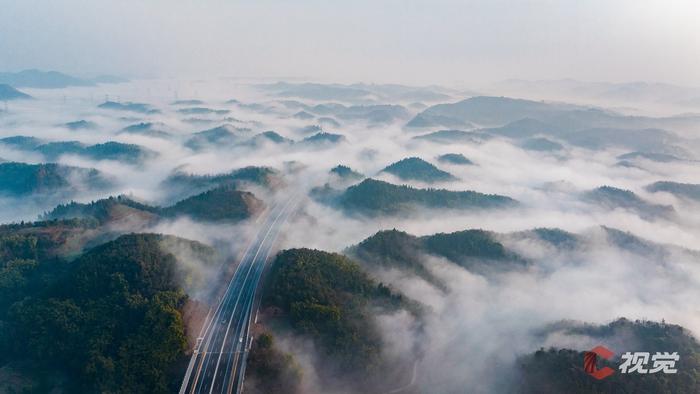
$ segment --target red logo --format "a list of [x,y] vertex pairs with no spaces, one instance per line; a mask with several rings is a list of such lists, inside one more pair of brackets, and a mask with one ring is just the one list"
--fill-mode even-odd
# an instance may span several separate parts
[[598,346],[584,353],[584,371],[599,380],[603,379],[613,374],[614,370],[612,368],[606,367],[599,369],[597,367],[598,356],[608,361],[615,353],[602,346]]

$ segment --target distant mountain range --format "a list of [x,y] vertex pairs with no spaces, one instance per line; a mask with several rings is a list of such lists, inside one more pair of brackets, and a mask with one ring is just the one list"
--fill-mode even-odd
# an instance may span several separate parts
[[529,123],[517,124],[517,129],[532,134],[542,128],[550,132],[573,132],[586,129],[603,128],[637,129],[652,128],[681,128],[688,125],[697,126],[700,121],[700,116],[684,115],[656,118],[640,116],[629,116],[598,108],[559,103],[528,100],[504,97],[477,96],[449,104],[440,104],[428,107],[406,125],[410,127],[463,127],[472,124],[487,128],[496,128],[527,119]]
[[210,114],[219,115],[225,115],[231,112],[230,110],[220,109],[214,109],[203,107],[189,107],[183,108],[177,110],[178,113],[189,115],[206,115]]
[[48,89],[85,86],[92,86],[102,83],[121,83],[129,81],[120,77],[106,75],[88,79],[79,78],[55,71],[43,71],[31,69],[13,73],[11,72],[4,72],[0,73],[0,84],[7,84],[18,88],[22,87],[31,88],[44,88]]
[[459,143],[480,143],[492,138],[494,137],[489,134],[481,132],[456,130],[439,130],[437,131],[413,137],[416,140],[426,140],[438,143],[448,144]]
[[421,126],[441,126],[452,127],[456,125],[462,125],[475,124],[483,126],[501,126],[505,124],[526,118],[531,118],[541,120],[546,119],[550,120],[558,115],[564,113],[568,114],[572,111],[586,111],[586,108],[562,104],[553,104],[542,102],[512,98],[479,96],[470,98],[451,104],[440,104],[429,107],[415,117],[422,120]]
[[178,105],[190,106],[195,105],[199,106],[200,105],[204,105],[205,103],[204,101],[195,99],[190,99],[188,100],[177,100],[172,102],[171,105]]
[[340,127],[339,123],[335,119],[328,117],[331,116],[343,120],[363,120],[373,125],[387,124],[397,120],[406,120],[410,118],[410,113],[403,105],[375,104],[347,105],[337,103],[323,103],[315,105],[311,105],[293,100],[284,100],[279,103],[289,109],[298,110],[292,117],[303,120],[311,120],[316,116],[320,116],[318,122],[334,127]]
[[316,100],[337,100],[349,102],[391,101],[425,101],[432,102],[449,100],[451,96],[442,88],[433,86],[427,87],[415,87],[391,84],[353,84],[349,85],[337,84],[299,83],[278,82],[273,84],[257,85],[262,89],[273,92],[278,96],[293,97]]
[[0,101],[5,101],[21,99],[30,99],[30,96],[18,90],[7,84],[0,84]]
[[[442,143],[478,142],[478,136],[500,136],[518,140],[525,149],[554,151],[563,148],[562,142],[593,150],[615,147],[651,154],[673,155],[682,159],[694,159],[693,146],[697,146],[698,141],[682,137],[672,130],[685,131],[700,127],[700,116],[684,115],[659,118],[623,115],[605,110],[566,104],[542,102],[501,97],[475,97],[452,104],[442,104],[427,108],[415,117],[435,120],[426,124],[435,127],[447,126],[462,123],[488,126],[471,131],[443,130],[415,137]],[[542,137],[552,138],[547,140],[524,140]]]
[[123,103],[111,101],[107,101],[97,106],[100,108],[119,111],[125,111],[141,113],[146,114],[153,114],[161,112],[148,104],[143,103],[125,102]]
[[614,83],[606,82],[587,82],[570,79],[529,81],[531,80],[509,79],[492,85],[489,90],[502,94],[566,100],[573,98],[595,100],[607,100],[628,103],[657,103],[675,104],[682,106],[700,108],[700,88],[674,85],[665,83],[639,82]]

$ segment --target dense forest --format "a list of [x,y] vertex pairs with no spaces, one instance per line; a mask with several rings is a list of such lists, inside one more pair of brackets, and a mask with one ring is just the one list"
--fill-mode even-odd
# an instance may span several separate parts
[[86,203],[71,202],[59,205],[52,210],[44,214],[41,218],[46,220],[57,219],[79,218],[96,220],[99,224],[106,224],[129,218],[146,222],[155,221],[161,218],[173,218],[183,216],[187,216],[195,220],[210,222],[234,222],[249,218],[261,212],[264,208],[264,203],[252,193],[238,190],[232,186],[221,186],[181,200],[168,207],[158,207],[138,202],[126,196],[118,196]]
[[670,324],[646,321],[632,321],[625,319],[619,319],[607,325],[600,326],[590,325],[579,325],[563,330],[570,335],[585,335],[596,339],[605,346],[608,342],[627,344],[628,348],[617,349],[607,344],[616,353],[610,363],[599,361],[599,367],[608,366],[614,369],[620,364],[620,354],[628,351],[661,352],[678,352],[679,360],[676,364],[677,374],[656,373],[652,374],[621,374],[619,370],[614,374],[602,380],[593,379],[583,371],[583,352],[569,349],[541,349],[518,360],[520,375],[518,385],[518,393],[547,394],[570,393],[574,394],[597,393],[671,393],[686,394],[697,393],[700,386],[700,344],[682,327]]
[[495,233],[481,230],[467,230],[450,233],[441,233],[419,237],[395,229],[381,231],[366,239],[354,246],[348,248],[347,253],[355,257],[369,267],[382,267],[387,268],[396,267],[409,271],[438,286],[443,286],[430,272],[426,267],[425,255],[431,255],[443,257],[471,271],[483,273],[508,270],[523,267],[528,263],[524,258],[506,249],[502,243],[498,241]]
[[342,165],[338,165],[330,170],[329,172],[344,180],[359,180],[365,177],[360,173],[355,171],[349,167]]
[[[13,136],[0,139],[0,144],[8,145],[18,149],[33,153],[40,153],[47,161],[55,161],[62,155],[78,155],[95,160],[110,160],[119,161],[132,164],[137,164],[141,163],[145,160],[157,157],[156,152],[136,144],[130,144],[113,141],[108,141],[103,143],[91,145],[87,145],[77,141],[60,141],[48,142],[44,140],[33,137],[21,136]],[[72,124],[67,127],[81,127],[80,124]],[[82,124],[84,128],[88,124]]]
[[[176,391],[187,359],[187,331],[185,323],[190,289],[202,284],[202,279],[171,252],[186,249],[205,264],[215,267],[220,260],[216,252],[201,243],[155,234],[127,234],[81,252],[74,247],[87,244],[84,233],[104,224],[105,206],[120,205],[146,212],[151,208],[125,198],[112,198],[95,205],[65,206],[57,211],[86,210],[90,215],[76,219],[60,219],[0,226],[0,365],[12,387],[25,392],[46,392],[58,387],[66,392],[161,393]],[[525,266],[529,262],[505,248],[497,234],[477,229],[418,237],[397,230],[381,231],[347,250],[348,256],[309,249],[292,249],[279,252],[265,277],[262,289],[262,332],[258,326],[248,360],[245,385],[246,393],[301,393],[304,387],[304,372],[294,352],[288,353],[289,338],[305,339],[314,345],[313,369],[323,390],[373,391],[389,382],[390,387],[401,386],[387,377],[400,375],[384,356],[385,344],[376,322],[377,313],[406,309],[419,318],[425,311],[417,304],[371,278],[362,268],[376,265],[408,269],[430,280],[421,257],[424,253],[440,256],[470,270],[481,269],[483,264],[500,268]],[[700,375],[700,344],[683,328],[671,324],[621,320],[602,326],[566,322],[542,329],[543,337],[550,334],[592,337],[601,343],[630,344],[630,351],[678,351],[681,356],[677,375],[613,376],[598,383],[582,372],[583,352],[567,349],[542,349],[518,358],[515,390],[522,393],[655,392],[695,393]],[[576,235],[553,229],[536,229],[511,236],[533,236],[564,248],[580,242]],[[655,254],[653,246],[622,232],[606,229],[612,242]]]
[[486,209],[513,206],[517,201],[505,196],[478,193],[474,191],[453,191],[441,189],[419,189],[404,185],[396,185],[373,179],[365,179],[364,181],[345,190],[336,200],[337,204],[347,212],[368,215],[393,214],[406,213],[417,206],[429,208],[462,209]]
[[275,343],[274,336],[268,332],[263,332],[254,341],[247,360],[247,374],[244,383],[244,393],[265,394],[272,393],[301,394],[301,380],[303,376],[303,372],[291,354],[285,353],[279,350]]
[[409,157],[393,163],[382,170],[384,172],[392,174],[403,180],[413,180],[427,182],[435,182],[448,181],[456,179],[454,176],[447,172],[439,169],[432,164],[425,161],[417,157]]
[[590,201],[609,209],[622,208],[636,212],[643,218],[651,219],[663,217],[669,218],[676,213],[672,206],[668,205],[653,204],[642,199],[633,192],[629,190],[621,189],[609,186],[602,186],[586,193],[583,197]]
[[[382,357],[382,341],[374,320],[372,308],[391,310],[409,306],[408,301],[385,286],[372,280],[357,263],[342,255],[309,249],[291,249],[279,253],[270,270],[263,289],[262,308],[278,311],[268,324],[276,328],[280,332],[311,339],[319,354],[319,364],[315,366],[324,384],[332,386],[339,384],[357,389],[370,387],[377,382],[380,372],[389,369]],[[251,370],[249,374],[255,378],[259,371]]]
[[159,209],[136,201],[126,196],[118,196],[85,203],[79,203],[72,201],[66,204],[60,204],[50,211],[41,216],[42,220],[68,219],[73,218],[94,219],[100,224],[106,224],[114,220],[116,215],[120,215],[132,216],[129,214],[151,214],[155,215],[159,213]]
[[162,209],[161,212],[164,216],[179,216],[183,215],[191,217],[197,220],[210,221],[237,221],[251,217],[263,210],[264,203],[253,195],[253,193],[237,190],[233,187],[229,186],[222,186],[185,199],[176,203],[173,206]]
[[0,195],[25,196],[34,193],[44,194],[55,193],[71,193],[75,191],[71,186],[75,181],[79,180],[91,189],[101,189],[110,185],[111,181],[103,174],[96,170],[78,167],[67,166],[53,163],[43,164],[30,164],[14,162],[0,163]]
[[243,183],[250,183],[267,187],[274,187],[278,185],[282,182],[276,171],[267,167],[244,167],[227,173],[215,175],[198,175],[185,173],[180,171],[176,171],[163,181],[162,186],[172,196],[174,201],[198,194],[216,187],[225,186],[238,186]]
[[[215,265],[216,253],[205,245],[173,237],[153,234],[129,234],[95,247],[73,260],[65,258],[56,248],[63,240],[22,233],[19,224],[14,231],[3,233],[0,243],[0,350],[0,363],[18,375],[11,388],[19,392],[47,392],[56,387],[67,392],[165,393],[173,391],[181,379],[179,368],[175,368],[184,358],[187,343],[182,312],[188,300],[182,283],[192,283],[192,274],[164,245],[177,245],[177,249],[186,248],[204,262]],[[8,391],[9,387],[0,387],[0,391]]]

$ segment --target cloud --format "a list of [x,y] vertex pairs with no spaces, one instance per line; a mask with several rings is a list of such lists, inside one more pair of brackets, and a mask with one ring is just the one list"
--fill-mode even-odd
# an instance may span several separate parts
[[565,335],[555,330],[544,338],[540,335],[546,327],[562,320],[571,320],[603,324],[617,318],[663,320],[682,325],[698,335],[700,329],[697,308],[692,301],[700,295],[700,270],[697,265],[697,256],[684,253],[673,254],[667,261],[660,261],[620,249],[606,242],[598,229],[585,233],[588,242],[584,248],[566,253],[551,251],[541,254],[528,271],[509,272],[488,276],[471,273],[441,258],[425,257],[424,264],[433,275],[447,285],[447,292],[440,291],[421,279],[395,271],[378,272],[380,278],[396,287],[404,294],[429,306],[424,325],[418,330],[402,316],[380,319],[391,353],[402,353],[405,359],[420,357],[419,387],[439,392],[453,392],[464,386],[475,392],[495,392],[504,390],[510,382],[516,357],[550,346],[587,350],[593,342],[591,338]]
[[[700,272],[696,256],[674,249],[664,261],[620,249],[609,243],[600,230],[601,225],[624,230],[660,243],[692,248],[700,243],[700,215],[695,204],[681,201],[667,194],[645,192],[644,186],[659,180],[699,183],[695,163],[640,163],[642,168],[615,167],[621,149],[587,150],[569,147],[556,155],[524,151],[508,140],[495,138],[484,143],[456,143],[445,145],[413,140],[416,134],[403,129],[400,122],[379,126],[360,121],[341,120],[342,126],[330,131],[343,134],[348,142],[325,150],[267,144],[258,147],[218,146],[195,152],[182,145],[194,132],[227,123],[219,116],[209,125],[191,125],[170,103],[175,97],[204,99],[206,107],[231,109],[230,115],[248,123],[250,136],[270,129],[296,141],[306,136],[298,129],[316,122],[290,118],[298,110],[285,107],[266,94],[236,80],[192,81],[158,79],[120,85],[33,92],[37,100],[10,106],[10,113],[0,116],[0,136],[28,135],[50,140],[76,140],[91,144],[114,140],[142,145],[159,153],[158,158],[137,166],[111,161],[97,161],[78,156],[60,156],[59,163],[97,168],[118,180],[115,190],[75,196],[83,202],[125,192],[154,203],[170,198],[160,183],[176,169],[198,174],[216,174],[251,165],[276,167],[283,175],[286,186],[275,192],[261,188],[251,189],[268,204],[330,181],[328,170],[341,163],[369,176],[399,182],[380,170],[391,163],[409,156],[418,156],[459,177],[456,181],[434,185],[410,183],[418,187],[437,187],[508,195],[521,202],[521,207],[502,211],[416,211],[401,217],[360,218],[347,216],[333,208],[306,198],[280,239],[280,247],[310,247],[339,252],[382,229],[396,228],[419,236],[475,228],[505,233],[541,227],[554,227],[586,235],[585,248],[563,252],[536,240],[502,237],[506,246],[535,261],[529,270],[486,276],[471,273],[437,257],[426,257],[425,264],[433,275],[446,284],[446,291],[399,270],[372,273],[430,308],[422,325],[405,313],[378,314],[378,322],[387,334],[386,357],[405,363],[417,355],[421,358],[417,384],[432,391],[459,391],[466,386],[485,393],[500,385],[516,357],[543,346],[589,346],[586,338],[569,337],[554,333],[543,340],[537,333],[550,324],[566,318],[603,324],[617,317],[665,319],[700,334],[700,315],[693,303],[700,295]],[[184,218],[159,223],[146,231],[175,235],[213,245],[233,257],[243,249],[257,227],[253,220],[231,225],[211,225]],[[650,202],[673,205],[678,214],[676,218],[649,220],[625,209],[606,209],[582,200],[582,192],[604,185],[629,189]],[[33,219],[57,201],[0,200],[0,220]],[[147,102],[163,112],[148,115],[108,111],[95,108],[105,94],[123,101]],[[173,137],[166,140],[118,133],[124,126],[145,121],[161,123]],[[313,351],[285,339],[282,344],[297,354],[313,384]],[[474,162],[475,166],[457,166],[438,163],[434,158],[444,153],[461,153]],[[0,158],[39,163],[41,157],[0,146]],[[70,131],[59,125],[82,118],[97,123],[96,130]],[[258,103],[273,110],[261,112],[224,102],[232,97],[246,103]],[[207,267],[192,263],[207,279],[216,276]]]

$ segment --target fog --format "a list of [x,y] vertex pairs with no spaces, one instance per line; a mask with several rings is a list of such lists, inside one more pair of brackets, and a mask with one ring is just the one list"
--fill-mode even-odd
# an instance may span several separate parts
[[[398,270],[372,270],[373,275],[429,309],[421,323],[405,311],[389,314],[379,312],[377,318],[387,344],[385,354],[410,370],[412,360],[419,360],[418,387],[435,392],[454,392],[467,385],[480,392],[491,392],[508,383],[515,358],[546,346],[566,346],[582,350],[591,345],[592,339],[553,333],[542,340],[541,330],[564,319],[604,324],[618,317],[661,320],[682,325],[700,336],[700,314],[693,301],[700,297],[700,272],[697,255],[675,249],[665,261],[610,244],[601,226],[627,231],[657,243],[692,249],[700,245],[700,216],[697,203],[685,201],[666,193],[649,193],[644,187],[661,179],[700,184],[697,161],[657,162],[641,159],[632,166],[618,166],[618,156],[629,150],[614,147],[594,150],[568,145],[558,152],[525,151],[514,141],[499,136],[485,141],[443,144],[412,138],[423,133],[403,128],[417,110],[409,108],[407,118],[375,125],[361,120],[341,120],[341,126],[323,129],[344,135],[345,141],[331,146],[310,146],[302,144],[214,145],[195,151],[182,145],[193,133],[229,123],[252,130],[242,132],[247,138],[269,129],[297,142],[309,135],[300,129],[316,122],[293,118],[298,108],[287,108],[275,94],[257,88],[248,80],[206,80],[153,79],[116,85],[54,90],[26,89],[35,100],[11,103],[0,117],[0,137],[27,135],[50,141],[76,140],[88,144],[116,141],[141,145],[159,154],[141,164],[92,159],[79,155],[62,155],[56,160],[61,164],[98,169],[116,181],[110,190],[86,191],[70,196],[39,196],[2,199],[2,221],[34,220],[38,215],[69,198],[84,202],[124,193],[139,200],[162,205],[173,201],[160,183],[176,170],[196,174],[217,174],[248,166],[269,166],[277,170],[285,185],[273,190],[251,185],[244,186],[269,205],[293,191],[306,191],[328,183],[337,189],[350,185],[328,175],[331,168],[341,163],[369,177],[423,188],[432,187],[500,194],[516,199],[520,205],[505,210],[417,210],[398,216],[369,217],[345,212],[307,197],[281,237],[279,248],[308,247],[340,252],[381,230],[396,228],[418,236],[476,228],[496,232],[505,246],[536,263],[524,270],[488,275],[474,273],[436,256],[423,256],[426,269],[447,286],[442,290],[418,277]],[[257,226],[255,220],[216,225],[181,218],[120,229],[171,234],[217,246],[234,256],[241,251]],[[604,184],[633,191],[647,202],[673,206],[675,215],[650,219],[633,210],[599,206],[583,198],[585,193]],[[431,183],[401,180],[380,170],[393,162],[410,156],[420,157],[457,177],[454,181]],[[541,227],[558,228],[581,235],[586,240],[584,246],[565,253],[535,240],[507,234]],[[301,338],[281,337],[282,348],[293,351],[305,370],[305,388],[324,392],[316,376],[314,349]],[[205,115],[196,125],[186,120],[196,115],[179,114],[173,100],[200,99],[207,108],[231,110],[227,115]],[[149,114],[113,111],[96,108],[105,99],[148,103],[161,112]],[[204,275],[199,288],[191,289],[195,297],[204,297],[218,271],[189,258],[186,251],[169,250],[181,256]],[[151,122],[171,136],[162,138],[120,133],[124,127],[141,122]],[[0,144],[0,158],[31,163],[44,162],[43,156]],[[447,153],[461,153],[475,163],[464,166],[440,163],[435,157]],[[62,124],[82,119],[96,123],[95,129],[69,130]],[[262,111],[228,102],[229,98],[263,105]],[[437,88],[449,93],[452,102],[461,99],[453,90]],[[474,364],[473,355],[479,354],[483,363]],[[80,180],[74,180],[74,188],[81,190]]]
[[[302,0],[223,1],[0,0],[0,73],[28,69],[57,70],[83,79],[115,74],[130,81],[59,89],[17,88],[34,99],[0,102],[0,137],[27,136],[46,142],[76,141],[87,146],[113,141],[137,145],[153,155],[134,162],[107,159],[78,152],[54,156],[0,142],[0,162],[47,163],[97,170],[110,185],[96,188],[86,173],[72,173],[62,190],[0,195],[0,223],[34,221],[58,205],[124,195],[149,205],[167,207],[196,192],[171,190],[164,182],[171,174],[217,175],[254,165],[274,169],[274,185],[243,183],[236,187],[253,193],[269,209],[297,192],[304,196],[277,241],[277,249],[306,247],[341,253],[382,230],[397,229],[419,237],[481,228],[528,263],[519,268],[481,272],[434,255],[417,256],[434,283],[404,269],[362,265],[372,277],[417,303],[424,313],[417,317],[407,310],[372,310],[384,344],[382,355],[391,367],[376,391],[406,392],[506,392],[518,378],[516,360],[541,348],[554,347],[587,350],[599,339],[568,333],[561,324],[605,324],[620,317],[678,323],[700,339],[700,201],[646,188],[659,180],[700,185],[700,65],[699,2],[690,0],[610,1],[401,0],[337,2]],[[558,135],[539,134],[562,147],[551,151],[525,148],[525,140],[491,134],[489,138],[446,142],[414,138],[433,131],[456,128],[472,131],[496,125],[406,127],[423,108],[482,95],[516,97],[540,102],[578,104],[581,110],[643,117],[672,117],[673,122],[645,123],[643,127],[669,129],[658,151],[671,145],[687,155],[668,159],[620,156],[638,150],[612,142],[596,149]],[[236,222],[210,223],[187,217],[126,217],[87,231],[102,241],[131,231],[174,235],[213,246],[219,254],[214,262],[203,260],[185,245],[167,240],[161,248],[177,256],[190,277],[182,284],[195,305],[186,317],[191,338],[226,276],[258,230],[260,215]],[[343,164],[369,178],[416,187],[497,194],[517,200],[517,205],[496,209],[432,209],[417,207],[397,215],[354,212],[317,197],[316,190],[325,186],[339,193],[360,180],[343,180],[328,171]],[[327,366],[309,338],[272,328],[282,351],[291,352],[304,371],[303,392],[343,394],[343,375],[328,380]],[[381,170],[407,157],[419,157],[455,177],[436,182],[405,180]],[[594,200],[590,191],[605,185],[633,192],[640,200],[626,207]],[[527,232],[538,228],[562,229],[578,237],[575,248],[559,248]],[[206,142],[198,148],[187,145],[196,133],[222,126],[235,131],[236,143]],[[333,113],[337,106],[396,105],[373,116]],[[316,125],[345,139],[327,145],[304,142]],[[121,111],[97,107],[105,101],[144,103],[155,111]],[[278,81],[334,84],[330,92],[311,89],[304,94]],[[447,153],[463,154],[473,165],[450,164],[437,159]],[[614,242],[610,233],[617,230],[638,238],[633,246]],[[609,340],[615,349],[634,349],[633,340],[622,335]],[[327,105],[330,115],[316,113],[307,120],[301,113],[319,104]],[[131,133],[126,127],[151,122],[153,134]],[[271,130],[288,140],[275,142],[256,135]],[[81,120],[95,126],[72,129],[65,124]],[[350,90],[369,92],[355,97]]]
[[[517,356],[551,346],[585,350],[598,344],[593,337],[562,335],[555,331],[542,339],[542,332],[547,325],[564,319],[604,324],[622,316],[631,318],[672,321],[691,329],[697,335],[699,324],[697,309],[690,301],[698,296],[699,269],[697,263],[697,255],[677,254],[665,262],[620,249],[608,243],[599,229],[585,231],[587,246],[574,252],[562,253],[530,239],[518,247],[506,240],[506,245],[535,258],[538,263],[527,270],[489,276],[471,273],[444,259],[425,257],[425,265],[435,277],[447,284],[447,291],[441,290],[419,278],[394,270],[380,272],[379,277],[401,289],[403,293],[430,306],[426,325],[420,331],[415,329],[416,322],[406,315],[381,319],[394,350],[406,352],[417,344],[423,349],[421,386],[439,392],[456,392],[458,387],[471,387],[474,392],[500,392],[514,379],[513,364]],[[611,342],[628,347],[635,345],[624,338],[612,338]]]

